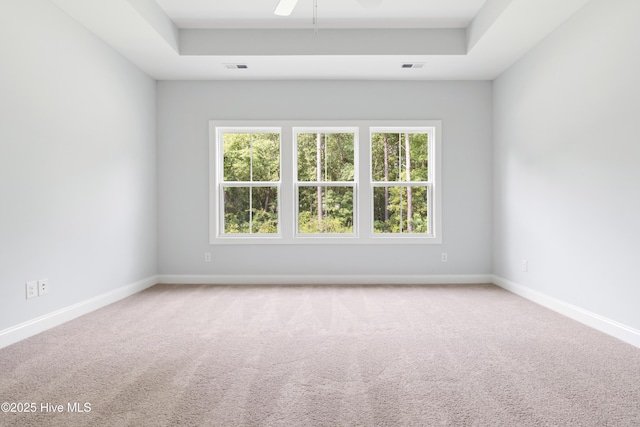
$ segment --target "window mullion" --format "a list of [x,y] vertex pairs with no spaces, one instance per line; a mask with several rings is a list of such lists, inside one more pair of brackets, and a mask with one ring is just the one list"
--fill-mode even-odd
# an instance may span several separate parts
[[297,184],[301,187],[319,187],[317,186],[324,187],[355,187],[355,181],[298,181]]
[[296,146],[293,142],[292,127],[288,126],[284,126],[281,130],[281,169],[280,167],[281,174],[280,203],[281,201],[279,214],[280,222],[280,231],[283,238],[288,239],[293,239],[295,223],[294,216],[295,203],[297,190],[294,186],[295,158],[294,151]]

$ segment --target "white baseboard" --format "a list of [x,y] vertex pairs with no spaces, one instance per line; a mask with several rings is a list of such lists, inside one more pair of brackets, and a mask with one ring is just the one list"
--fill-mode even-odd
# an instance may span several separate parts
[[527,299],[600,331],[630,344],[636,347],[640,348],[640,330],[638,330],[584,309],[526,287],[498,276],[493,275],[491,281],[502,288]]
[[2,348],[113,303],[150,287],[158,283],[175,284],[244,284],[252,285],[291,284],[324,284],[331,285],[346,284],[395,285],[469,284],[492,283],[502,288],[600,331],[640,348],[640,331],[597,314],[549,296],[498,276],[487,274],[473,275],[163,275],[153,276],[23,323],[0,331],[0,348]]
[[492,276],[488,274],[477,274],[473,275],[158,275],[158,283],[173,284],[245,284],[249,285],[298,284],[338,285],[342,284],[351,285],[359,284],[372,285],[389,285],[452,284],[468,284],[491,283]]
[[158,283],[158,276],[152,276],[133,283],[64,308],[17,325],[0,331],[0,348],[2,348],[71,320],[120,300],[152,286]]

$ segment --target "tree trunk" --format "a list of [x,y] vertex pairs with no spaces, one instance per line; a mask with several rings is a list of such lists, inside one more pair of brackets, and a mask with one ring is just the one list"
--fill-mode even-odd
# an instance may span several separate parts
[[[318,133],[317,138],[316,173],[318,182],[322,181],[322,143],[323,141],[322,134]],[[317,190],[317,213],[318,227],[319,231],[322,231],[323,216],[322,201],[322,187],[318,185]]]
[[[410,233],[412,232],[412,187],[407,186],[407,232]],[[409,134],[405,133],[405,143],[406,165],[406,179],[409,183],[411,180],[411,162],[410,149]]]
[[[388,138],[387,134],[384,134],[383,139],[384,170],[384,176],[387,183],[389,180],[389,157]],[[389,217],[389,212],[388,208],[389,204],[389,187],[385,187],[385,193],[384,214],[385,224],[388,223]]]

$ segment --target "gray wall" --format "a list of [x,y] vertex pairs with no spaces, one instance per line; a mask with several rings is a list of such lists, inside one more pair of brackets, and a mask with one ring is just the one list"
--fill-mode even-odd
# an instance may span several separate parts
[[[594,0],[494,82],[494,273],[513,282],[640,330],[640,281],[637,276],[640,258],[640,142],[638,126],[640,115],[640,3],[636,0]],[[526,274],[521,268],[521,259],[529,259],[529,270]]]
[[[640,109],[640,26],[640,2],[633,0],[593,0],[493,83],[489,82],[376,82],[372,81],[162,82],[156,83],[46,0],[0,2],[0,243],[0,330],[157,274],[493,274],[640,330],[640,285],[636,273],[640,252],[640,176],[637,122]],[[443,245],[209,246],[208,239],[208,121],[212,119],[441,119],[443,123]],[[30,300],[24,298],[24,282],[41,278],[50,279],[50,295]],[[203,263],[203,252],[213,252],[213,263]],[[449,263],[440,263],[440,252],[449,252]],[[529,272],[520,270],[523,258],[529,261]]]
[[[0,330],[51,312],[154,275],[156,270],[155,82],[46,0],[1,1],[0,4],[0,178]],[[50,294],[31,300],[25,300],[25,281],[49,278]]]
[[[158,106],[159,274],[324,274],[331,275],[354,274],[487,274],[491,272],[492,172],[491,168],[492,86],[490,82],[391,82],[357,81],[171,82],[158,82],[157,102]],[[369,246],[363,245],[307,245],[209,246],[208,121],[215,119],[441,119],[443,128],[443,245],[423,245]],[[213,252],[213,262],[207,265],[202,257],[205,251]],[[440,261],[440,252],[447,252],[449,257],[447,264]]]

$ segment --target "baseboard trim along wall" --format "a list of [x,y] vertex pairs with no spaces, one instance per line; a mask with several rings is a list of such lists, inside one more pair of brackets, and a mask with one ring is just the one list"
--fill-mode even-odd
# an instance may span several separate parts
[[473,284],[492,283],[504,289],[623,341],[640,348],[640,331],[597,314],[549,296],[498,276],[487,274],[473,275],[162,275],[152,276],[106,293],[0,331],[0,349],[108,305],[146,289],[158,283],[173,284],[189,284],[270,285],[280,284],[351,285],[361,284],[380,285],[424,285],[447,284]]
[[0,331],[0,348],[5,347],[24,339],[37,334],[91,312],[127,297],[146,289],[158,283],[158,276],[152,276],[133,283],[64,308],[17,325]]
[[559,313],[593,328],[630,344],[636,347],[640,348],[640,330],[638,330],[605,317],[539,292],[522,285],[494,275],[489,281],[502,288],[536,303]]
[[243,284],[250,285],[273,285],[280,284],[293,285],[297,284],[338,285],[342,284],[347,285],[365,284],[376,285],[409,285],[432,284],[468,284],[491,283],[492,276],[488,274],[476,274],[474,275],[158,275],[158,283],[171,284],[224,284],[235,285]]

